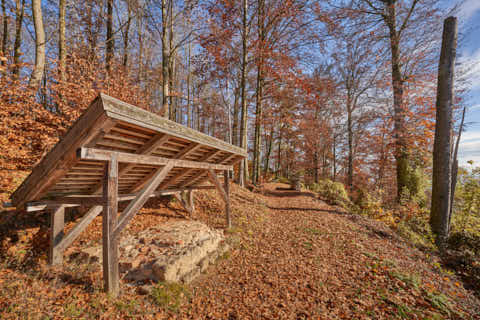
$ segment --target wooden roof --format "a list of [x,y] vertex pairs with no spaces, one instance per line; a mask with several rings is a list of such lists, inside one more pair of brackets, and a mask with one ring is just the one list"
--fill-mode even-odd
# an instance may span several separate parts
[[[102,180],[104,175],[105,161],[101,159],[87,159],[78,154],[86,155],[87,148],[92,148],[117,152],[173,159],[185,160],[174,167],[157,190],[192,188],[199,186],[207,179],[207,170],[200,166],[196,168],[190,161],[223,165],[232,165],[247,156],[245,150],[177,123],[104,94],[100,94],[60,140],[46,155],[14,193],[11,197],[13,206],[19,207],[29,202],[60,196],[98,194],[102,189]],[[130,194],[139,191],[160,165],[120,163],[119,172],[119,194]]]

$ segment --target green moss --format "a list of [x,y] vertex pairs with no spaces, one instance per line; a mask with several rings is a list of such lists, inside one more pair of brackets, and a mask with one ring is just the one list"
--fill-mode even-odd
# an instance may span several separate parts
[[151,295],[155,303],[164,309],[172,311],[177,312],[179,308],[184,300],[190,298],[190,292],[187,287],[181,284],[170,282],[160,282],[151,290]]

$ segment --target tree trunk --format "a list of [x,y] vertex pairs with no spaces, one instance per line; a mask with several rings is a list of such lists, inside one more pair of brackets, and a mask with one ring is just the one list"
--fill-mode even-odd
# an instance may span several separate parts
[[253,160],[253,167],[252,180],[253,184],[257,184],[259,181],[260,164],[262,119],[263,88],[264,83],[263,72],[263,49],[265,44],[264,19],[264,0],[258,0],[258,25],[259,41],[257,69],[257,79],[256,102],[255,125],[254,155]]
[[66,0],[59,0],[59,41],[58,45],[59,51],[58,55],[59,57],[58,73],[59,72],[60,80],[63,84],[65,82],[66,54],[66,41],[65,34],[66,30],[65,26],[66,6]]
[[127,70],[128,60],[128,50],[129,38],[129,34],[132,16],[131,17],[132,12],[130,3],[131,2],[127,1],[127,5],[128,19],[125,26],[124,42],[123,63],[123,65],[126,71]]
[[[8,17],[7,19],[5,0],[2,0],[1,5],[2,9],[3,29],[2,42],[0,50],[0,56],[6,57],[7,53],[8,32]],[[0,66],[4,66],[6,65],[6,61],[2,60],[1,62],[0,60]]]
[[167,7],[166,0],[162,0],[162,61],[162,107],[160,113],[163,117],[167,117],[169,109],[168,101],[169,91],[169,55],[170,49],[166,46],[168,46],[167,35],[167,26],[168,28],[167,21],[168,17],[167,16]]
[[111,64],[113,59],[114,53],[114,48],[113,25],[113,0],[107,0],[107,23],[106,46],[106,67],[107,75],[110,75],[111,69]]
[[35,33],[35,65],[31,75],[30,81],[29,85],[33,88],[37,89],[40,87],[44,72],[45,66],[45,47],[46,45],[42,14],[41,0],[32,0],[32,10]]
[[348,99],[347,104],[347,125],[348,147],[348,154],[347,175],[347,185],[351,191],[353,185],[353,138],[352,117],[352,110],[351,103],[350,99]]
[[186,82],[187,88],[187,111],[186,109],[187,115],[187,126],[191,128],[192,128],[192,117],[191,113],[194,111],[191,111],[191,102],[190,104],[191,98],[191,94],[190,90],[191,86],[191,42],[189,42],[188,46],[187,67],[187,84]]
[[408,188],[408,169],[409,163],[408,148],[408,144],[406,136],[406,125],[405,121],[406,113],[403,104],[404,80],[401,71],[400,50],[399,46],[400,40],[396,25],[396,7],[394,2],[387,5],[387,14],[385,20],[389,29],[389,33],[391,53],[392,77],[394,105],[394,127],[395,153],[397,180],[397,199],[400,199],[400,197],[404,188]]
[[457,34],[457,19],[454,17],[449,17],[444,21],[444,25],[441,54],[439,63],[436,111],[436,121],[433,158],[432,189],[432,198],[430,218],[430,223],[433,231],[437,236],[437,245],[442,249],[448,236],[448,223],[450,207],[451,183],[451,142],[452,120],[452,107],[454,96],[454,67],[456,54]]
[[454,199],[457,180],[458,168],[458,160],[457,160],[459,144],[461,139],[461,134],[463,130],[464,121],[466,109],[465,106],[462,113],[462,117],[459,129],[459,131],[455,146],[453,158],[452,179],[451,186],[451,190],[450,205],[448,221],[448,232],[450,232],[450,225],[453,209]]
[[18,78],[20,71],[20,58],[21,52],[20,50],[22,38],[22,28],[24,13],[25,0],[16,0],[16,29],[15,33],[14,52],[14,62],[13,73],[16,79]]
[[[241,110],[240,137],[240,146],[248,152],[247,141],[247,117],[248,109],[247,111],[246,88],[247,66],[247,56],[248,26],[247,22],[248,6],[248,0],[243,0],[242,32],[242,59],[241,82],[241,100],[242,106]],[[239,175],[238,179],[240,186],[244,187],[247,180],[248,174],[248,157],[246,157],[245,160],[241,161],[240,166]]]
[[269,138],[267,142],[265,159],[264,176],[265,177],[267,177],[269,169],[269,165],[272,148],[273,142],[274,128],[274,124],[271,125],[271,126]]
[[336,163],[337,165],[336,158],[336,137],[334,132],[333,134],[333,142],[332,146],[333,162],[333,179],[331,179],[335,182],[336,180],[337,170]]

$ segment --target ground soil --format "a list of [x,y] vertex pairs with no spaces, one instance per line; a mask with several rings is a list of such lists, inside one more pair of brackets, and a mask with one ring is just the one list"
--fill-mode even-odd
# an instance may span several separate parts
[[[327,205],[312,193],[275,189],[286,185],[271,183],[251,191],[232,185],[232,205],[234,228],[225,231],[231,249],[203,274],[181,290],[178,297],[167,291],[174,298],[162,300],[153,294],[144,294],[135,283],[121,280],[121,296],[114,299],[103,293],[101,268],[94,264],[80,264],[66,260],[61,268],[48,267],[46,263],[48,218],[45,214],[29,214],[13,211],[3,212],[0,219],[1,258],[0,263],[0,319],[102,318],[107,319],[141,318],[216,319],[480,319],[480,304],[474,293],[466,289],[456,276],[443,268],[438,257],[417,250],[379,222],[351,214],[340,208]],[[215,228],[224,228],[225,222],[221,198],[213,191],[203,191],[196,194],[196,213],[192,218],[176,203],[170,203],[166,200],[151,200],[133,220],[125,232],[132,234],[149,227],[174,219],[197,219]],[[101,221],[99,216],[66,253],[66,256],[79,249],[100,243]]]

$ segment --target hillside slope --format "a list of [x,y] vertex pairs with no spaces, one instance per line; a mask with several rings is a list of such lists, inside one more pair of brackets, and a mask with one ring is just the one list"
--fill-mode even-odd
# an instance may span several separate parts
[[[381,224],[327,205],[309,192],[275,191],[279,184],[267,184],[255,193],[232,185],[232,204],[234,228],[225,232],[232,249],[204,274],[187,286],[160,285],[151,295],[139,295],[137,287],[122,281],[122,296],[118,299],[111,299],[102,292],[101,269],[97,266],[69,262],[61,269],[53,269],[46,266],[46,230],[47,220],[45,215],[21,215],[21,219],[15,217],[14,212],[4,212],[1,217],[0,239],[2,243],[0,271],[0,318],[122,318],[129,317],[152,318],[237,319],[402,319],[476,319],[480,313],[480,303],[471,292],[465,290],[460,282],[441,268],[435,257],[428,256],[406,243]],[[131,234],[170,219],[186,219],[177,203],[168,204],[159,200],[151,200],[125,231]],[[196,194],[197,211],[194,217],[217,229],[224,226],[223,205],[215,191],[203,191]],[[98,217],[68,252],[100,241],[101,221]]]

